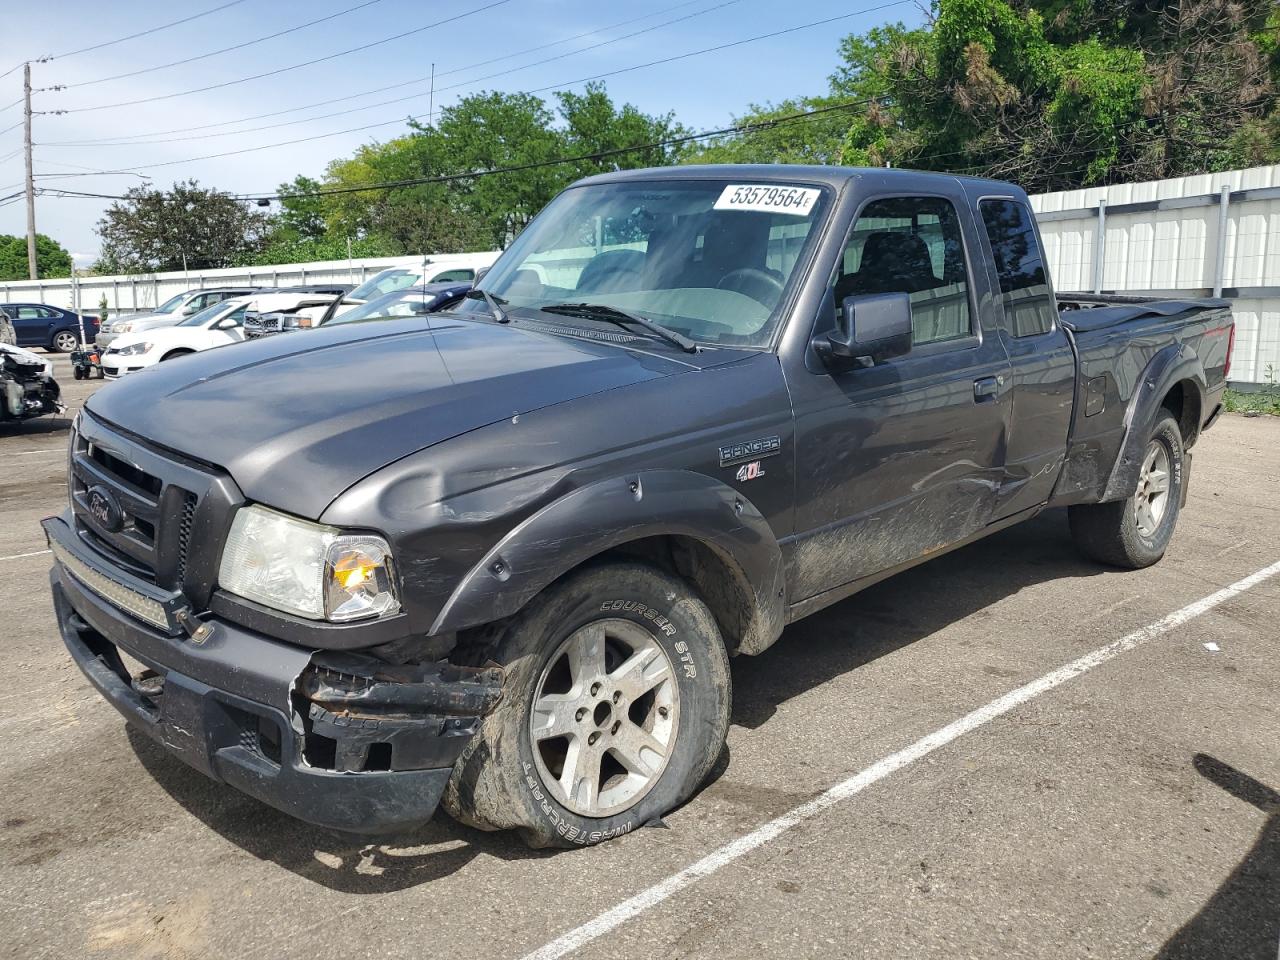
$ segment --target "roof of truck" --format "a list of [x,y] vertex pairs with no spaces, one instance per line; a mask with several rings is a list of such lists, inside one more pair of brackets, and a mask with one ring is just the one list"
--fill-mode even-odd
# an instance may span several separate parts
[[1003,191],[1009,191],[1010,185],[1005,182],[948,173],[892,168],[850,167],[827,165],[769,164],[689,164],[618,171],[593,176],[577,181],[574,185],[653,180],[692,179],[774,181],[791,183],[806,181],[840,188],[852,180],[870,177],[892,181],[901,181],[901,189],[918,189],[939,176],[974,183],[998,184]]

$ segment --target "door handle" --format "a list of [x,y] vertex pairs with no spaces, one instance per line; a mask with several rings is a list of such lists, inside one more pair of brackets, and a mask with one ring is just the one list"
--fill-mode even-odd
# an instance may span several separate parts
[[974,381],[974,396],[976,402],[994,401],[998,396],[999,388],[1003,381],[1003,377],[992,376],[978,379]]

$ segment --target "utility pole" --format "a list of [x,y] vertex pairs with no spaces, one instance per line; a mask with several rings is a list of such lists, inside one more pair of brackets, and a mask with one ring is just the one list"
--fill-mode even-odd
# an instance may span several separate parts
[[32,134],[31,83],[30,62],[24,64],[24,130],[25,176],[27,220],[27,246],[30,280],[38,279],[36,247],[36,237],[32,150]]

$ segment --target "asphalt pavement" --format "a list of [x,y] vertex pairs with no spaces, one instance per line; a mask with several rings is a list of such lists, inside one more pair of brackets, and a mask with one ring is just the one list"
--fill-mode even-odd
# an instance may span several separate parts
[[[0,430],[0,636],[10,677],[0,694],[0,958],[277,958],[768,957],[1276,958],[1280,950],[1280,567],[1280,419],[1224,417],[1197,447],[1190,499],[1167,557],[1152,569],[1131,573],[1101,568],[1076,554],[1059,510],[907,572],[792,627],[767,654],[734,661],[735,703],[728,750],[709,785],[662,824],[590,850],[531,852],[513,835],[477,833],[440,815],[429,827],[391,843],[371,844],[301,824],[186,767],[128,728],[71,665],[54,628],[39,519],[63,507],[67,419],[48,418]],[[73,408],[101,383],[72,381],[65,357],[56,371]]]

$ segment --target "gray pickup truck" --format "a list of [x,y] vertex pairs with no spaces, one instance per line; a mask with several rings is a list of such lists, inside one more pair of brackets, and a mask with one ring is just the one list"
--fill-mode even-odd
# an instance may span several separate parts
[[1234,327],[1227,303],[1054,296],[1027,196],[1009,184],[936,174],[826,167],[706,166],[624,172],[582,180],[559,195],[517,239],[462,305],[441,314],[324,326],[303,337],[274,337],[182,358],[103,389],[88,401],[71,434],[68,509],[44,524],[55,559],[51,583],[63,642],[88,678],[129,720],[194,767],[293,815],[328,827],[373,834],[413,828],[443,804],[456,818],[487,829],[516,829],[533,846],[592,844],[632,830],[689,799],[722,752],[731,709],[729,656],[759,654],[791,623],[904,569],[1055,507],[1066,507],[1078,546],[1102,563],[1138,569],[1164,554],[1187,493],[1193,444],[1219,413]]

